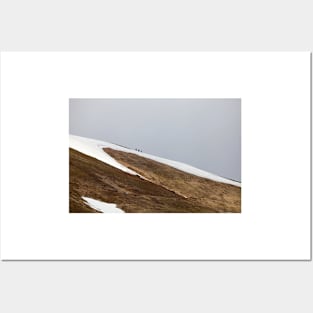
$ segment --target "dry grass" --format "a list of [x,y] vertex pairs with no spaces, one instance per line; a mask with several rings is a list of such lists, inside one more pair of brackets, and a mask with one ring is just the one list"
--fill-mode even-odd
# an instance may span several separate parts
[[103,149],[118,161],[148,179],[147,181],[137,176],[126,173],[102,162],[74,150],[70,148],[70,212],[79,212],[84,213],[97,211],[88,207],[80,197],[84,196],[111,203],[115,203],[120,208],[129,213],[146,212],[162,213],[213,212],[240,212],[241,199],[241,188],[216,182],[183,172],[158,162],[128,153],[107,148]]

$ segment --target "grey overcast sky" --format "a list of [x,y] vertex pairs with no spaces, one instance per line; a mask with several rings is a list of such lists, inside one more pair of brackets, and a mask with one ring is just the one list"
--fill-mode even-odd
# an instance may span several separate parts
[[69,128],[70,134],[102,140],[123,145],[128,147],[141,149],[143,152],[186,163],[218,175],[241,182],[241,99],[236,99],[69,99]]

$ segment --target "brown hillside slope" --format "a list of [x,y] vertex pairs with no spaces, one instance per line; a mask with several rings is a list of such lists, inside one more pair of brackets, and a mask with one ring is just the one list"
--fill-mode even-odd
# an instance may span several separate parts
[[184,172],[162,163],[130,153],[125,152],[109,148],[105,148],[104,151],[114,158],[120,163],[146,178],[154,183],[174,192],[190,200],[194,203],[200,204],[210,208],[218,209],[218,211],[240,212],[241,204],[241,188],[235,186],[214,181]]
[[169,166],[136,155],[107,148],[105,151],[121,163],[148,179],[146,180],[140,177],[126,173],[102,162],[70,148],[70,212],[78,212],[82,213],[97,212],[86,205],[81,197],[84,196],[110,203],[114,203],[123,210],[130,213],[145,212],[161,213],[222,212],[240,212],[240,188],[216,182],[179,171]]

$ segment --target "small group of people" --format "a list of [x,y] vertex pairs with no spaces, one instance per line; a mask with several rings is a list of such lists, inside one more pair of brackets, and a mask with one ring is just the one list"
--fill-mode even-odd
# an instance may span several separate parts
[[135,151],[142,152],[144,152],[142,150],[135,148]]

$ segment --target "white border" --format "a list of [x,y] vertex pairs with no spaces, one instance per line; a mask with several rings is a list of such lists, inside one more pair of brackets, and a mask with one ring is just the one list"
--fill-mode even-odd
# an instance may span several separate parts
[[[233,53],[157,52],[55,53],[1,53],[1,259],[261,259],[294,259],[310,259],[310,54],[305,52],[281,53]],[[68,214],[68,98],[242,98],[242,214],[128,214],[116,215]]]

